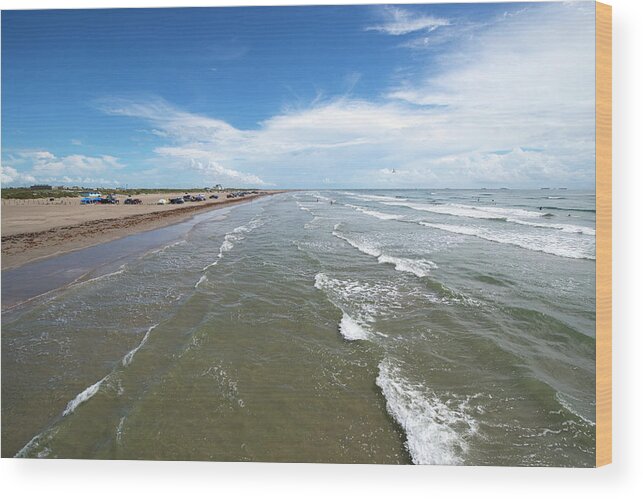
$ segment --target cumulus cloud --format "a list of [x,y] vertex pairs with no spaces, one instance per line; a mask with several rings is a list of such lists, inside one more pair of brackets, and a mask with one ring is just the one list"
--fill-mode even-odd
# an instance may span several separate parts
[[57,156],[51,152],[42,150],[33,150],[14,153],[8,159],[12,166],[6,165],[2,167],[2,182],[9,184],[25,184],[39,182],[70,184],[117,184],[116,180],[97,176],[95,175],[107,173],[112,174],[124,168],[117,158],[109,155],[104,155],[95,157],[77,154],[65,156]]
[[0,166],[0,179],[2,184],[32,183],[36,180],[32,175],[26,174],[20,172],[16,169],[12,167],[8,166]]

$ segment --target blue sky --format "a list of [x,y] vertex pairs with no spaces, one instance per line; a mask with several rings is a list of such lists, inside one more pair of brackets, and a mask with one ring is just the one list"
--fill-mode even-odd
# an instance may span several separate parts
[[38,183],[96,186],[183,187],[213,185],[300,188],[534,187],[551,186],[594,188],[594,9],[592,1],[559,3],[441,4],[306,7],[7,11],[2,13],[2,186],[14,186]]

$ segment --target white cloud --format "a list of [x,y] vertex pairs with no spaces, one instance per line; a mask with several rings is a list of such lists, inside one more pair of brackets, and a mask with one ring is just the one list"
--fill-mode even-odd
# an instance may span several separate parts
[[[329,100],[316,99],[309,107],[285,110],[259,123],[255,129],[239,129],[222,120],[190,113],[161,100],[142,102],[110,101],[102,106],[108,113],[139,118],[147,122],[164,144],[155,149],[154,167],[170,173],[180,168],[219,183],[257,185],[264,183],[293,187],[321,186],[331,178],[335,185],[350,187],[450,187],[484,185],[515,187],[548,185],[591,186],[594,175],[594,22],[592,5],[542,4],[512,13],[449,46],[436,63],[435,57],[425,62],[421,78],[412,77],[385,92],[379,100],[367,100],[347,97]],[[414,20],[407,11],[392,10],[398,32],[425,24],[414,31],[431,29],[425,16]]]
[[38,150],[34,151],[21,151],[10,156],[8,160],[14,166],[2,166],[2,183],[24,184],[39,182],[70,184],[117,184],[116,180],[95,176],[99,174],[107,173],[112,174],[124,168],[117,158],[109,155],[94,157],[77,154],[59,157],[49,151]]
[[386,20],[383,24],[372,26],[365,29],[382,32],[391,35],[398,36],[420,31],[432,31],[440,27],[450,25],[449,20],[430,16],[418,16],[405,9],[396,7],[385,7],[383,10]]
[[27,183],[33,183],[36,181],[35,177],[28,174],[24,174],[20,172],[16,169],[12,167],[8,166],[0,166],[0,179],[2,184]]

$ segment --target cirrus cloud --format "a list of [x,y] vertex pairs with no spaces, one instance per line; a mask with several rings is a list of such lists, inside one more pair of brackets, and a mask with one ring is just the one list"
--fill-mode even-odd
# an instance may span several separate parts
[[420,15],[416,15],[406,9],[395,7],[385,7],[383,12],[386,19],[383,24],[367,27],[366,30],[379,31],[391,35],[398,36],[421,31],[432,31],[440,27],[449,25],[451,23],[447,19],[430,16]]

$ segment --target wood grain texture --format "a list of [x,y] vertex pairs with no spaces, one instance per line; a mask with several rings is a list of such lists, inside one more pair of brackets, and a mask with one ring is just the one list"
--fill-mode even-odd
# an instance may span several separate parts
[[612,10],[611,6],[596,2],[596,9],[596,466],[601,466],[612,462],[612,273],[612,229],[611,225],[612,215]]

